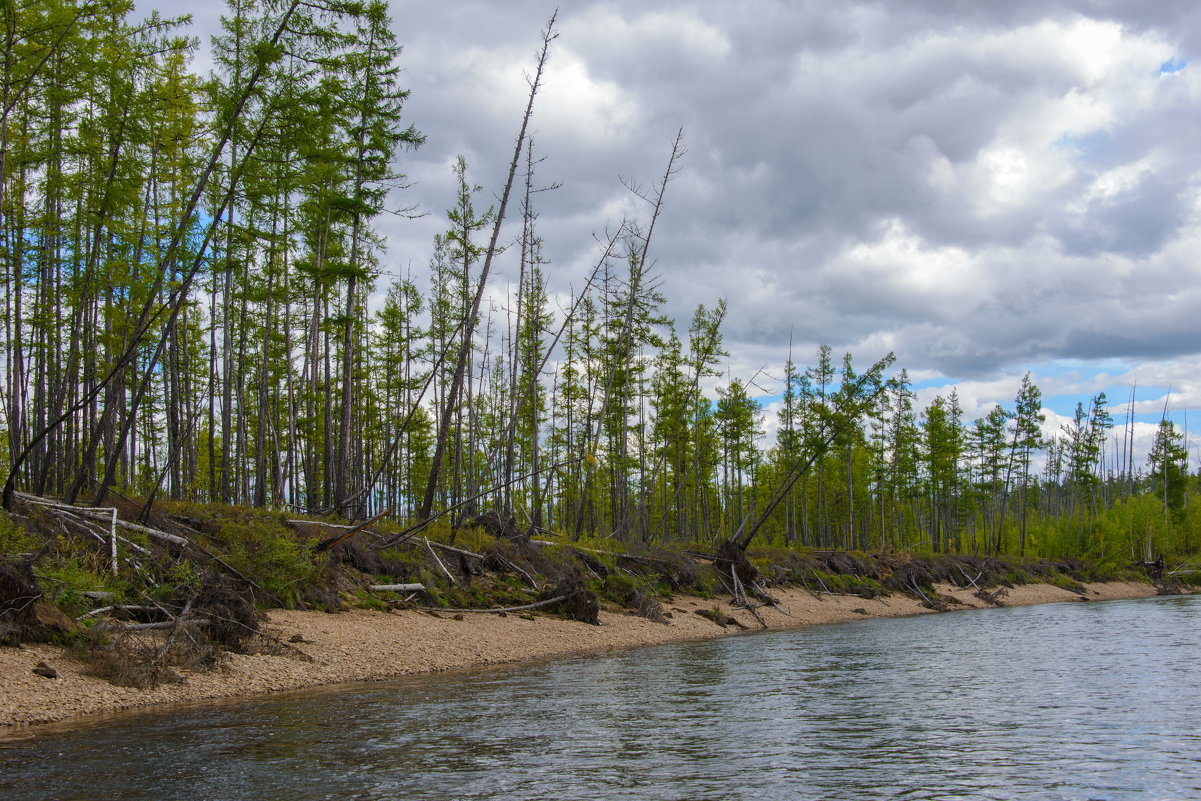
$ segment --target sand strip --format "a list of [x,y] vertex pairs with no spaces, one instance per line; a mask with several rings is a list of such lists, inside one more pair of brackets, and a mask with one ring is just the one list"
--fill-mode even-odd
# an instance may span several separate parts
[[[663,606],[672,616],[664,625],[617,612],[601,612],[601,627],[539,615],[530,620],[516,615],[466,614],[461,620],[414,611],[388,613],[359,610],[334,614],[277,610],[270,612],[267,629],[285,641],[298,634],[306,641],[295,646],[313,658],[311,662],[287,656],[229,654],[221,669],[184,675],[184,683],[146,690],[118,687],[82,673],[82,667],[57,647],[42,645],[0,649],[0,733],[33,724],[148,706],[255,695],[316,686],[559,657],[654,644],[704,639],[740,633],[739,627],[723,627],[695,613],[715,607],[713,600],[679,596]],[[766,607],[759,610],[769,628],[778,629],[870,618],[909,616],[931,612],[906,595],[868,600],[854,596],[814,594],[802,589],[773,589],[782,610]],[[1156,594],[1152,586],[1132,581],[1088,585],[1085,597],[1051,585],[1029,585],[1010,589],[1002,601],[1009,606],[1142,597]],[[942,595],[956,598],[960,609],[990,606],[969,591],[947,587],[937,588]],[[753,631],[761,627],[746,610],[733,610],[723,603],[718,605]],[[47,679],[31,671],[42,660],[58,670],[58,678]]]

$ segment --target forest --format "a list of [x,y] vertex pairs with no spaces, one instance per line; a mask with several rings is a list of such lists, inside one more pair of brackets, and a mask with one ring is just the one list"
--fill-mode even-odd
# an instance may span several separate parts
[[1078,406],[1073,420],[1048,438],[1040,390],[1027,374],[1011,404],[969,421],[954,392],[919,409],[909,374],[889,357],[867,365],[822,346],[808,366],[789,360],[773,369],[782,397],[774,442],[765,442],[766,415],[753,382],[725,377],[724,300],[715,297],[685,321],[667,318],[653,235],[687,152],[683,132],[665,143],[662,173],[628,185],[645,210],[638,219],[596,220],[596,259],[586,282],[569,294],[559,291],[538,230],[538,202],[551,186],[528,128],[556,35],[553,17],[539,39],[526,108],[514,110],[514,140],[504,183],[484,188],[464,158],[452,166],[458,192],[447,200],[444,232],[431,241],[423,274],[396,277],[403,255],[388,252],[381,222],[405,214],[405,154],[422,145],[421,120],[407,120],[400,46],[384,0],[231,0],[212,46],[213,73],[198,75],[187,20],[137,15],[129,0],[18,0],[2,3],[3,115],[0,119],[0,241],[4,500],[17,491],[101,505],[108,496],[264,507],[362,520],[385,514],[403,522],[456,526],[490,512],[527,531],[631,543],[751,542],[783,546],[1138,560],[1201,550],[1201,517],[1183,433],[1164,415],[1147,463],[1134,461],[1132,403],[1114,416],[1103,393]]

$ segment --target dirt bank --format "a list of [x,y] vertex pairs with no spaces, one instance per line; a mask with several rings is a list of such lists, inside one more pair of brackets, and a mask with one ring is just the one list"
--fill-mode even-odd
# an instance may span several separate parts
[[[550,658],[638,646],[725,636],[745,630],[736,626],[721,626],[696,612],[714,609],[715,601],[679,596],[663,606],[672,616],[663,624],[626,614],[602,612],[600,627],[536,615],[531,620],[515,615],[476,614],[435,616],[415,610],[394,613],[357,611],[338,613],[271,611],[266,628],[282,640],[303,639],[294,646],[303,655],[228,655],[218,670],[184,675],[184,682],[145,691],[114,686],[100,679],[83,675],[82,668],[57,647],[0,648],[0,730],[144,706],[254,695],[313,686]],[[854,596],[814,594],[802,589],[776,589],[780,610],[765,607],[759,611],[770,628],[779,629],[876,617],[895,617],[929,613],[919,602],[901,595],[869,600]],[[1012,588],[1001,600],[1006,606],[1140,597],[1156,594],[1152,586],[1131,581],[1088,585],[1085,597],[1045,583]],[[977,608],[989,605],[968,591],[947,587],[937,588],[942,595],[959,602],[951,608]],[[751,631],[761,628],[748,612],[717,604]],[[43,660],[58,672],[52,680],[32,672]]]

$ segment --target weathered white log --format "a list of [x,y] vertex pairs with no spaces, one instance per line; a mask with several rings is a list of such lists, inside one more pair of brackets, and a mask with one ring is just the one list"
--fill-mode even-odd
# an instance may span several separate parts
[[486,557],[480,554],[451,546],[440,542],[427,540],[427,543],[433,547],[448,552],[470,557],[481,560],[487,559]]
[[126,521],[118,520],[117,525],[126,529],[139,532],[144,533],[151,537],[176,544],[184,547],[191,545],[190,541],[185,538],[155,529]]
[[106,544],[105,538],[98,532],[92,528],[90,522],[78,516],[59,508],[50,507],[50,513],[64,520],[68,519],[75,525],[94,538],[102,544]]
[[434,550],[428,538],[424,538],[427,549],[445,574],[452,585],[457,585],[457,580],[450,572],[443,563]]
[[345,530],[355,528],[355,526],[331,523],[322,521],[297,519],[288,519],[283,522],[289,525],[313,525]]
[[424,585],[420,583],[406,583],[402,584],[391,584],[369,585],[369,589],[374,592],[401,592],[420,591],[425,589]]
[[[260,590],[261,586],[230,565],[219,557],[198,544],[187,539],[167,532],[118,519],[116,522],[119,527],[144,533],[148,536],[184,547],[196,548],[230,572]],[[104,511],[85,507],[67,505],[43,498],[22,493],[16,494],[27,501],[50,507],[53,510],[75,516],[99,517],[107,522],[110,515]],[[146,549],[123,538],[118,538],[140,553],[149,554]],[[89,529],[89,532],[104,542],[102,537]]]
[[[52,514],[58,515],[64,518],[68,518],[101,543],[111,543],[111,529],[110,533],[110,539],[106,540],[103,534],[92,528],[92,522],[84,517],[76,514],[68,510],[81,511],[78,507],[69,507],[58,505],[46,504]],[[123,537],[116,535],[116,540],[123,543],[131,549],[144,555],[149,555],[151,551]]]
[[135,611],[156,612],[161,610],[154,607],[150,607],[138,605],[110,605],[93,610],[77,617],[77,621],[117,610],[124,611]]
[[111,510],[110,537],[110,557],[111,571],[114,576],[118,575],[119,571],[118,552],[117,548],[118,536],[117,532],[118,512],[117,508],[112,506]]
[[[35,496],[20,494],[22,498],[28,501],[49,507],[55,510],[78,516],[83,516],[111,523],[115,510],[111,508],[101,509],[68,505],[59,503]],[[154,538],[174,543],[183,546],[187,546],[191,543],[187,539],[159,530],[118,519],[116,521],[117,526],[125,529],[144,533]]]
[[312,548],[311,553],[315,556],[330,550],[339,544],[353,537],[360,532],[365,530],[377,521],[391,514],[392,509],[387,509],[377,514],[371,518],[365,521],[347,529],[342,535],[327,539]]
[[633,558],[626,554],[613,551],[607,551],[586,547],[571,543],[562,543],[544,540],[532,539],[528,541],[533,544],[545,547],[557,546],[585,552],[617,557],[629,558]]
[[170,629],[185,623],[199,625],[207,625],[211,622],[206,619],[189,619],[185,620],[181,618],[175,620],[152,623],[117,625],[113,627],[123,631],[163,630]]
[[451,608],[419,607],[424,611],[464,613],[498,614],[535,609],[552,605],[567,600],[570,595],[562,595],[525,605],[502,608]]

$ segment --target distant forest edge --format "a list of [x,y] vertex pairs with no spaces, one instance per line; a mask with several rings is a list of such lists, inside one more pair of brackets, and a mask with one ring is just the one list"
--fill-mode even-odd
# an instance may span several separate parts
[[[743,380],[728,380],[711,398],[705,388],[722,375],[724,301],[698,308],[684,331],[664,315],[651,242],[684,150],[681,135],[665,151],[666,167],[649,188],[627,185],[646,204],[643,218],[603,222],[592,275],[570,295],[552,295],[538,230],[539,156],[527,129],[555,35],[553,17],[543,32],[505,184],[483,191],[460,158],[445,231],[433,241],[427,276],[382,282],[389,266],[378,224],[403,194],[403,154],[424,138],[402,115],[400,51],[384,1],[233,0],[213,45],[214,73],[194,75],[184,20],[135,17],[129,0],[48,0],[3,5],[3,110],[0,157],[5,504],[15,490],[102,503],[109,493],[289,509],[364,519],[386,512],[403,521],[466,521],[493,510],[528,530],[638,542],[749,542],[872,550],[897,549],[1132,560],[1196,553],[1201,545],[1201,511],[1181,432],[1165,419],[1146,465],[1134,463],[1131,417],[1116,425],[1101,394],[1049,441],[1042,436],[1041,394],[1027,375],[1009,408],[966,421],[954,391],[919,410],[905,369],[890,373],[892,359],[860,367],[822,347],[812,367],[781,365],[784,389],[775,444],[760,446],[765,414]],[[512,289],[496,300],[502,268]]]

